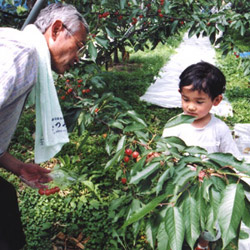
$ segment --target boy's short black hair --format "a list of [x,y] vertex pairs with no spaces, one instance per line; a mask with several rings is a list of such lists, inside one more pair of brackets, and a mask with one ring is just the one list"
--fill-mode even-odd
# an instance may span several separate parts
[[216,97],[221,94],[225,91],[226,80],[224,75],[218,68],[213,65],[209,63],[203,61],[196,64],[193,64],[187,67],[181,74],[179,78],[180,78],[179,87],[181,93],[183,87],[186,86],[193,85],[193,86],[192,90],[196,90],[205,92],[212,100]]

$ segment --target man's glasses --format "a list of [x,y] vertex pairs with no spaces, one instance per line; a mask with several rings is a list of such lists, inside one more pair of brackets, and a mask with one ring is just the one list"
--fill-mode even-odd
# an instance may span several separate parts
[[80,59],[81,58],[84,56],[86,49],[86,48],[85,44],[77,39],[67,27],[64,23],[63,26],[67,31],[75,40],[78,48],[77,55]]

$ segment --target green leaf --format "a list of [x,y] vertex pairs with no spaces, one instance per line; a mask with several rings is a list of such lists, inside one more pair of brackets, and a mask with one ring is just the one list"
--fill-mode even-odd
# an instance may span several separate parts
[[90,55],[91,60],[94,62],[96,61],[97,55],[97,50],[92,41],[89,41],[88,44],[88,51]]
[[105,166],[105,169],[107,169],[111,167],[118,161],[119,157],[123,154],[124,150],[119,150],[121,151],[116,152],[115,156],[110,160],[109,160]]
[[168,246],[168,237],[165,227],[165,223],[166,222],[162,221],[159,226],[157,236],[156,235],[158,244],[157,246],[157,250],[165,250],[169,249]]
[[109,123],[109,124],[110,127],[114,127],[122,130],[124,128],[123,124],[117,121],[113,121]]
[[105,148],[108,154],[110,155],[113,148],[113,144],[114,140],[116,140],[118,136],[119,135],[117,135],[112,134],[108,136],[108,140],[106,140]]
[[145,126],[136,122],[133,122],[133,123],[125,127],[126,128],[122,131],[125,132],[132,132],[141,130],[145,128]]
[[153,224],[152,218],[149,218],[146,223],[146,230],[145,228],[146,237],[152,249],[154,249],[155,243],[156,234],[155,233],[154,222]]
[[178,207],[174,207],[170,206],[167,209],[165,219],[165,225],[167,234],[169,239],[169,243],[171,250],[182,250],[183,241],[184,239],[185,229],[183,225],[184,225],[184,219],[182,214],[181,213],[179,208]]
[[106,26],[105,29],[109,37],[114,38],[117,36],[108,28]]
[[211,33],[209,37],[211,44],[214,44],[216,37],[216,32],[215,31]]
[[18,6],[17,6],[16,10],[18,15],[22,15],[29,10],[26,9],[26,8],[20,5]]
[[198,146],[190,146],[186,148],[185,151],[186,152],[187,152],[193,155],[195,154],[199,154],[200,156],[200,154],[205,155],[207,154],[207,151],[205,149]]
[[147,178],[150,175],[160,168],[160,163],[158,162],[154,163],[152,163],[147,166],[141,171],[136,173],[136,175],[132,176],[130,180],[130,184],[136,184],[143,179]]
[[41,227],[41,230],[46,230],[50,228],[51,228],[52,224],[48,222],[44,223],[43,223]]
[[181,124],[188,123],[190,124],[191,123],[195,120],[195,117],[188,115],[182,114],[180,114],[174,117],[169,120],[168,121],[165,125],[164,128],[168,128],[176,126]]
[[133,166],[130,172],[131,177],[132,176],[136,175],[137,172],[142,170],[142,169],[144,165],[146,160],[146,156],[143,156],[141,160],[136,162]]
[[171,34],[175,33],[176,29],[177,26],[179,21],[177,20],[176,20],[172,23],[171,28]]
[[213,210],[214,215],[215,217],[214,216],[214,221],[216,221],[218,214],[219,205],[221,200],[221,193],[217,191],[216,191],[214,187],[213,186],[210,190],[210,203]]
[[197,172],[195,171],[193,171],[189,168],[187,167],[182,169],[179,171],[178,169],[176,177],[174,180],[174,184],[179,185],[177,186],[182,186],[187,183],[191,178],[192,180],[192,178],[197,176]]
[[120,8],[123,9],[124,9],[125,5],[127,0],[120,0]]
[[213,183],[213,184],[216,189],[216,190],[220,192],[224,190],[226,185],[222,178],[215,176],[211,176],[210,179]]
[[241,36],[244,36],[245,32],[245,27],[242,23],[240,31]]
[[218,213],[218,209],[221,197],[220,193],[218,192],[212,187],[210,190],[210,206],[208,206],[207,213],[208,213],[206,225],[206,230],[214,237],[216,237],[217,231],[216,226]]
[[231,184],[226,187],[226,188],[222,194],[221,204],[220,205],[218,213],[218,221],[220,226],[221,232],[221,237],[223,242],[223,246],[226,247],[236,236],[238,227],[240,223],[241,217],[243,213],[242,205],[244,201],[244,191],[241,184]]
[[128,113],[127,114],[133,119],[144,126],[145,127],[147,127],[147,125],[138,115],[135,111],[131,110],[126,112]]
[[242,220],[247,227],[250,227],[250,212],[249,214],[250,208],[250,203],[248,199],[245,199],[244,204],[244,212],[243,210]]
[[203,195],[202,188],[199,188],[196,195],[197,207],[200,220],[201,231],[204,231],[205,229],[207,217],[206,211],[206,207],[205,198],[204,200]]
[[[128,214],[126,219],[128,219],[133,213],[137,211],[141,208],[143,204],[137,199],[133,199],[133,200],[130,207]],[[140,227],[140,222],[138,221],[133,224],[133,229],[134,237],[135,239],[139,231]]]
[[184,141],[178,137],[174,136],[170,136],[172,137],[166,137],[161,140],[164,141],[170,145],[171,147],[176,148],[180,151],[183,151],[186,147],[186,145]]
[[170,177],[170,169],[167,169],[161,176],[158,181],[157,183],[156,190],[156,195],[160,194],[159,193],[162,189],[163,185],[167,179],[168,180]]
[[196,201],[192,196],[187,196],[184,202],[183,211],[185,213],[183,213],[185,224],[185,238],[189,245],[192,250],[193,248],[193,247],[200,234],[199,214],[198,211]]
[[210,201],[209,192],[209,190],[212,184],[212,180],[211,182],[210,178],[205,177],[203,180],[202,186],[203,198],[208,202]]
[[117,145],[116,152],[117,152],[124,148],[126,140],[126,136],[124,136],[126,135],[122,136]]
[[127,220],[126,221],[122,227],[126,227],[131,224],[143,218],[144,217],[156,207],[160,203],[165,199],[166,199],[166,194],[164,194],[162,195],[157,197],[150,202],[149,203],[138,210]]
[[86,186],[92,191],[94,192],[95,191],[95,187],[93,183],[90,181],[82,181],[81,183]]
[[102,45],[105,49],[109,49],[108,48],[109,41],[100,37],[97,37],[95,38],[98,43],[98,44]]
[[250,164],[237,160],[232,154],[228,153],[211,153],[213,154],[208,154],[209,159],[215,162],[223,167],[226,166],[231,166],[235,168],[237,170],[243,173],[250,175]]

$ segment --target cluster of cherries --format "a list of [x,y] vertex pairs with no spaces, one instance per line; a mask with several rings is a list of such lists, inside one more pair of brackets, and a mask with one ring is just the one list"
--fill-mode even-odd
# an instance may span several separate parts
[[125,161],[123,162],[127,162],[125,163],[129,162],[131,154],[133,156],[131,157],[135,159],[139,156],[139,152],[135,151],[133,153],[132,149],[129,148],[125,150],[125,153],[126,155],[123,160]]
[[[137,159],[139,155],[139,152],[135,151],[133,151],[133,150],[129,148],[125,150],[125,153],[126,155],[123,160],[125,161],[123,162],[127,162],[126,163],[130,161],[130,159],[131,155],[133,159]],[[124,185],[127,183],[127,179],[124,177],[122,178],[121,179],[122,184],[124,184]]]
[[54,194],[60,191],[60,188],[56,186],[57,187],[49,188],[51,189],[47,188],[40,188],[38,192],[40,195],[48,195],[46,196],[53,194]]

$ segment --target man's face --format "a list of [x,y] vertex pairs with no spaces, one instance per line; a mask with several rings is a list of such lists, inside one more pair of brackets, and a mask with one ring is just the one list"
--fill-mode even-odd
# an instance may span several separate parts
[[74,63],[79,61],[78,52],[85,43],[87,34],[85,29],[83,25],[81,27],[75,34],[70,33],[66,27],[65,27],[61,21],[56,21],[50,28],[49,34],[49,39],[47,39],[48,44],[51,56],[51,66],[54,71],[59,74],[63,74],[64,72],[69,70],[70,68],[74,66]]

